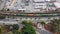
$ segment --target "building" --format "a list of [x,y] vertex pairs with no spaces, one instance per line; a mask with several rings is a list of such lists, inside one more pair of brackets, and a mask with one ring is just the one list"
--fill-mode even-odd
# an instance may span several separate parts
[[60,0],[56,0],[56,2],[60,2]]
[[1,11],[4,7],[6,2],[5,0],[0,0],[0,9]]
[[[7,0],[6,3],[6,5],[5,5],[8,9],[13,10],[22,10],[23,12],[23,10],[27,12],[44,12],[44,11],[49,9],[52,10],[50,7],[55,8],[55,6],[47,6],[50,5],[54,5],[55,0],[51,1],[53,0]],[[54,8],[53,10],[55,10]],[[48,3],[48,4],[47,5],[47,3]]]

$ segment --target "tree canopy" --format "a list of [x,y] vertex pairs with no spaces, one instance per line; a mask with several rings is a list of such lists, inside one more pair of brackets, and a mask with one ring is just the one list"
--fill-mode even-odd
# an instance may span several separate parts
[[27,21],[26,20],[22,21],[22,24],[25,25],[32,25],[32,22],[31,21]]
[[0,15],[0,19],[4,19],[6,17],[4,15]]
[[28,26],[24,26],[22,29],[22,34],[36,34],[36,33],[33,27],[29,25]]
[[32,26],[32,22],[31,21],[27,22],[28,21],[23,21],[22,23],[26,26],[23,26],[22,30],[22,34],[36,34],[35,30]]
[[43,25],[46,23],[43,21],[40,23]]
[[18,30],[19,29],[19,25],[17,24],[13,24],[15,25],[11,25],[13,26],[13,30]]
[[51,25],[51,31],[54,32],[58,32],[58,34],[60,34],[59,31],[60,33],[60,19],[55,19],[50,21],[52,22],[50,23]]

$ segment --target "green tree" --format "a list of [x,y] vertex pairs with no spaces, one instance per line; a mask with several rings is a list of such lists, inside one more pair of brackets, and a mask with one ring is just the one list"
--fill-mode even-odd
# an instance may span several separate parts
[[51,29],[53,32],[57,32],[57,34],[60,34],[60,19],[53,19],[55,20],[51,20],[51,26],[52,24]]
[[33,21],[29,21],[28,25],[29,23],[29,25],[33,25],[32,22]]
[[26,25],[32,25],[32,21],[27,21],[25,20],[21,22],[23,23],[21,24]]
[[22,34],[36,34],[36,33],[33,27],[29,25],[28,26],[24,26],[22,29]]
[[0,15],[0,19],[5,19],[5,16],[4,15]]
[[19,29],[19,25],[18,24],[14,24],[13,26],[12,24],[13,30],[18,30]]
[[25,20],[23,21],[22,22],[23,25],[27,25],[28,23],[29,22]]
[[42,24],[42,28],[44,28],[45,22],[43,21],[39,23],[41,23]]
[[45,25],[45,22],[43,21],[40,23],[43,25]]
[[12,31],[9,31],[8,34],[13,34]]
[[9,11],[9,9],[6,10]]
[[22,34],[16,30],[12,30],[12,33],[15,34]]
[[8,11],[10,10],[6,7],[5,7],[1,10],[4,11]]
[[0,27],[0,34],[2,34],[1,29],[1,24]]
[[3,25],[0,25],[0,34],[4,34],[4,32],[6,32],[5,24],[1,24]]
[[18,24],[13,24],[12,26],[13,28],[11,30],[13,34],[20,34],[19,30],[18,32],[19,26]]
[[26,26],[23,26],[22,30],[22,34],[36,34],[35,30],[32,26],[32,22],[30,21],[25,21],[21,22],[24,23],[22,24]]

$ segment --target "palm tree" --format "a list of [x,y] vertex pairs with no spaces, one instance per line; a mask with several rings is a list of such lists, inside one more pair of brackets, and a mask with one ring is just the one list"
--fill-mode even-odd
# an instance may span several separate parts
[[41,23],[43,28],[44,28],[45,22],[43,20]]
[[55,29],[52,31],[57,32],[57,34],[60,34],[60,19],[53,19],[55,20],[51,20],[52,28],[53,29]]

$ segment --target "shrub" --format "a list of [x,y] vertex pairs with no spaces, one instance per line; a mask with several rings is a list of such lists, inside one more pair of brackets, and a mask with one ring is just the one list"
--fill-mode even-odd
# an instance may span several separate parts
[[12,24],[13,30],[18,30],[19,29],[19,25],[18,24],[14,24],[13,26]]

